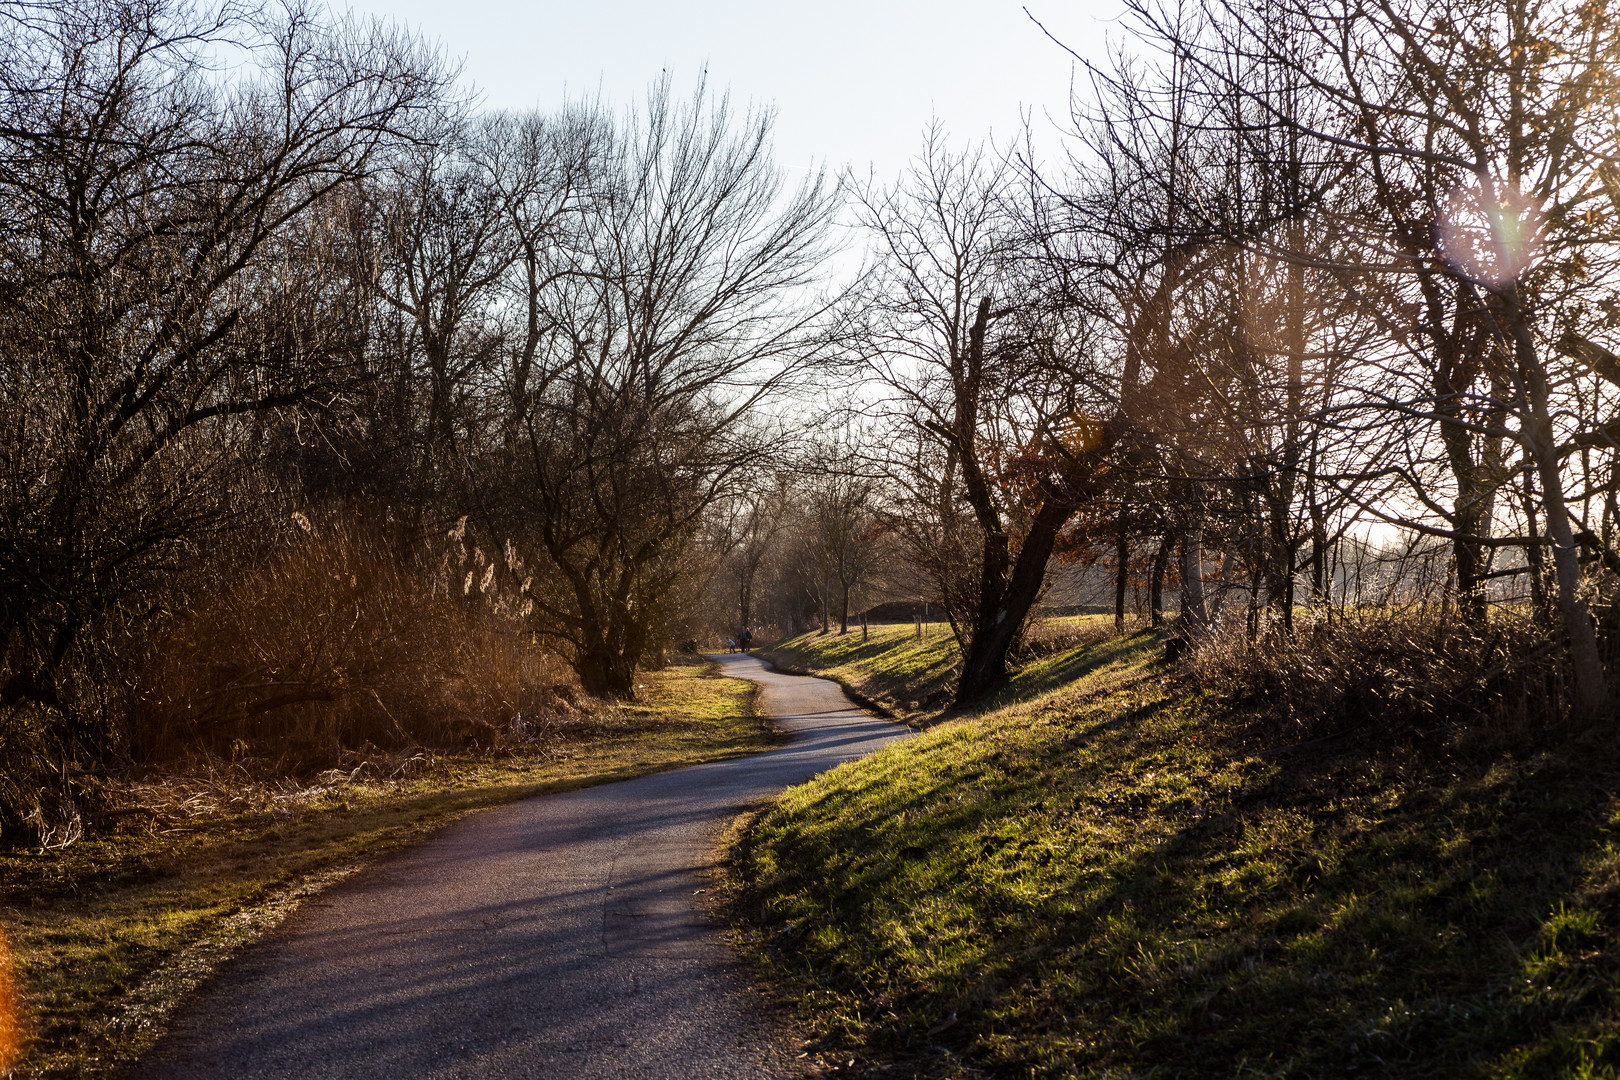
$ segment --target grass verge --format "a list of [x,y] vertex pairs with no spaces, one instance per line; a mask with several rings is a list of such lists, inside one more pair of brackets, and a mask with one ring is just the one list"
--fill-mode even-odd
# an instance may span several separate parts
[[1155,666],[1151,637],[1140,635],[1056,655],[1027,669],[989,706],[791,790],[746,826],[730,855],[728,909],[751,956],[791,992],[823,1053],[880,1075],[1036,1077],[1612,1077],[1620,1067],[1620,761],[1611,738],[1548,733],[1484,750],[1418,734],[1395,745],[1292,746]]
[[10,934],[28,1031],[28,1051],[12,1075],[19,1077],[88,1078],[115,1074],[155,1040],[175,1004],[223,959],[270,928],[306,897],[369,861],[467,813],[526,797],[628,778],[658,770],[754,752],[780,742],[780,736],[755,712],[755,684],[712,676],[713,664],[681,664],[645,675],[641,698],[604,716],[592,737],[523,754],[442,757],[404,779],[383,781],[323,776],[328,782],[303,788],[204,799],[202,788],[161,817],[131,816],[140,824],[51,853],[0,852],[0,921]]

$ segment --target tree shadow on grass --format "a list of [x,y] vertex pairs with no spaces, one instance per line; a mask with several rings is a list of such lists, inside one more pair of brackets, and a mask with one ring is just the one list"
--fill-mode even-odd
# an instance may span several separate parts
[[[980,916],[1003,928],[982,964],[979,982],[999,987],[954,1042],[956,1051],[991,1065],[1062,1075],[1094,1065],[1188,1076],[1367,1076],[1564,1076],[1580,1064],[1614,1067],[1612,996],[1617,973],[1614,912],[1597,913],[1581,895],[1583,870],[1602,849],[1615,788],[1613,767],[1557,756],[1492,777],[1488,770],[1441,785],[1414,776],[1393,801],[1346,789],[1346,776],[1365,764],[1343,754],[1291,761],[1211,812],[1188,820],[1126,856],[1103,859],[1078,892],[1026,908],[1013,920],[993,902]],[[1067,1044],[1090,1043],[1091,1054],[1074,1055],[1046,1042],[1031,1023],[1042,1012],[1070,1017]],[[1026,1024],[988,1058],[983,1051],[991,1017],[1001,1030]],[[1044,980],[1050,970],[1068,973],[1055,987]]]
[[[1519,756],[1461,762],[1407,747],[1363,745],[1267,760],[1249,756],[1161,698],[1019,740],[1019,725],[941,732],[951,743],[853,785],[830,785],[778,848],[779,877],[764,890],[785,897],[774,932],[804,979],[828,989],[862,1020],[834,1034],[832,1044],[927,1077],[966,1066],[1006,1075],[1549,1077],[1614,1066],[1614,988],[1620,981],[1615,905],[1593,882],[1620,877],[1620,858],[1608,847],[1618,771],[1615,752],[1569,743],[1523,748]],[[1197,781],[1183,793],[1152,786],[1178,765]],[[1129,654],[1129,638],[1108,657],[1075,658],[1091,673]]]
[[1060,688],[1070,688],[1083,691],[1082,681],[1102,670],[1116,666],[1137,669],[1156,658],[1160,645],[1158,631],[1145,630],[1133,634],[1107,639],[1098,643],[1080,646],[1029,665],[1015,675],[1008,690],[1002,693],[1009,696],[997,703],[1004,704],[1009,700],[1027,699]]

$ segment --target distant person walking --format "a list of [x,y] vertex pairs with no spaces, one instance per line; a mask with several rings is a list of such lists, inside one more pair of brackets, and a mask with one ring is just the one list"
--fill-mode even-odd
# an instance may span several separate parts
[[750,646],[753,636],[751,630],[745,628],[742,632],[741,636],[742,644],[742,651],[746,654]]

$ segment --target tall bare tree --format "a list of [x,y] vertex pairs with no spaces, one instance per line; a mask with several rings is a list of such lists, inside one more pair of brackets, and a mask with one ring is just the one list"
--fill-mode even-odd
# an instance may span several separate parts
[[[913,493],[912,502],[930,512],[938,542],[971,550],[972,586],[962,590],[947,569],[954,560],[921,552],[919,562],[945,570],[937,580],[965,653],[956,699],[963,704],[981,697],[1007,679],[1006,657],[1045,581],[1047,562],[1059,533],[1080,505],[1095,495],[1101,460],[1118,436],[1082,373],[1090,364],[1084,314],[1071,305],[1052,308],[1024,276],[1015,170],[983,148],[954,154],[937,127],[930,130],[922,155],[894,188],[868,187],[861,198],[863,222],[875,241],[878,261],[865,347],[879,378],[894,394],[889,416],[915,440],[934,447],[896,460],[898,480]],[[915,462],[931,470],[918,479],[904,475]]]
[[687,570],[687,557],[709,507],[737,491],[765,443],[756,408],[829,353],[828,304],[813,299],[838,190],[818,176],[789,191],[770,156],[771,115],[757,112],[740,117],[701,87],[687,102],[675,101],[667,78],[654,86],[644,107],[618,124],[592,178],[590,203],[570,218],[553,254],[557,264],[537,296],[549,374],[514,402],[519,439],[508,461],[511,520],[554,572],[558,586],[540,602],[540,628],[565,646],[587,688],[598,693],[631,694],[637,665],[652,646],[670,595]]

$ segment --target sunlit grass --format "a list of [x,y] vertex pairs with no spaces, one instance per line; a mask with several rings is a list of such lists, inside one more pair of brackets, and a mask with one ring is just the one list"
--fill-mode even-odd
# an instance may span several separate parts
[[[872,625],[866,634],[856,627],[847,634],[822,634],[816,630],[789,638],[757,651],[782,669],[832,678],[865,700],[905,718],[928,723],[943,714],[952,697],[960,665],[961,652],[947,624],[934,623],[921,635],[915,623]],[[1122,649],[1133,652],[1150,646],[1152,637],[1138,633],[1117,639],[1088,654],[1074,648],[1034,659],[1014,660],[1015,672],[1008,689],[992,698],[991,703],[1032,696],[1071,682],[1096,664],[1110,662]],[[1043,619],[1033,628],[1036,635],[1091,630],[1106,638],[1112,636],[1112,616],[1076,615]]]
[[304,891],[470,812],[529,796],[622,779],[657,770],[758,751],[780,740],[753,708],[754,684],[708,676],[711,665],[684,665],[645,675],[638,701],[621,707],[620,734],[548,747],[529,755],[443,758],[424,773],[398,782],[358,781],[291,802],[290,813],[230,812],[91,839],[49,856],[14,851],[0,856],[0,921],[11,930],[33,1043],[18,1076],[91,1077],[112,1074],[153,1040],[172,1001],[190,983],[164,966],[183,953],[215,962],[262,931],[290,907],[289,891]]
[[1599,1077],[1620,1067],[1620,776],[1610,739],[1529,747],[1476,760],[1418,743],[1314,754],[1258,745],[1243,722],[1156,668],[1146,634],[1048,658],[1020,673],[998,702],[788,792],[744,832],[734,855],[732,913],[762,967],[792,989],[828,1060],[855,1057],[921,1076]]

